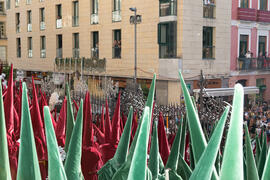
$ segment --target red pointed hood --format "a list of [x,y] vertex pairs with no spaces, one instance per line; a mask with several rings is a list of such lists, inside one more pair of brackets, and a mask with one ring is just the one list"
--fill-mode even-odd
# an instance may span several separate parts
[[109,114],[109,112],[108,103],[106,99],[106,107],[105,122],[105,140],[107,143],[110,142],[112,130],[110,119]]
[[66,119],[67,101],[65,96],[60,112],[60,115],[59,115],[56,127],[56,136],[58,143],[59,146],[64,147],[65,145],[65,139],[66,123]]
[[121,92],[119,92],[118,97],[117,103],[115,109],[112,121],[112,139],[111,139],[113,144],[118,144],[118,143],[120,139],[120,130],[121,132],[120,125],[120,120],[121,122],[120,115],[120,102]]
[[84,107],[83,113],[84,111],[83,120],[83,135],[82,146],[84,147],[88,147],[92,146],[93,142],[94,142],[93,137],[93,133],[92,116],[91,108],[90,97],[89,92],[86,93],[83,109]]
[[105,129],[104,120],[104,108],[102,105],[102,111],[101,115],[100,120],[99,128],[102,133],[105,133]]
[[159,147],[159,151],[162,159],[164,163],[165,164],[166,164],[169,156],[170,152],[169,144],[167,138],[164,125],[164,121],[162,113],[160,111],[159,115],[158,128],[158,133]]
[[105,143],[105,134],[101,132],[101,131],[94,123],[93,125],[94,131],[97,138],[97,140],[100,145]]
[[45,154],[46,148],[46,142],[44,130],[44,126],[42,120],[38,102],[37,97],[34,81],[33,76],[32,79],[32,96],[33,94],[32,104],[31,117],[33,129],[36,144],[37,152],[39,159],[40,160],[44,160],[46,156],[46,152]]

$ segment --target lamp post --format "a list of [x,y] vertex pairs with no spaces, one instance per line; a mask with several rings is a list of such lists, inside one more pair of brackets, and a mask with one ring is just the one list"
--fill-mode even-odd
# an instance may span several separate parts
[[137,15],[137,11],[136,7],[129,8],[130,10],[130,11],[134,12],[134,16],[130,16],[130,23],[133,24],[134,24],[134,84],[136,84],[137,76],[137,24],[141,23],[141,15]]

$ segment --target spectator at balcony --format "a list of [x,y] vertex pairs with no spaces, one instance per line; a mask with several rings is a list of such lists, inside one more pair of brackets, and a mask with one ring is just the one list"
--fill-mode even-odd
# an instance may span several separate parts
[[262,69],[264,61],[264,59],[265,59],[262,51],[260,51],[257,62],[257,65],[258,69]]
[[245,59],[244,64],[245,70],[248,70],[250,68],[250,64],[252,56],[251,52],[249,51],[248,50],[245,56]]

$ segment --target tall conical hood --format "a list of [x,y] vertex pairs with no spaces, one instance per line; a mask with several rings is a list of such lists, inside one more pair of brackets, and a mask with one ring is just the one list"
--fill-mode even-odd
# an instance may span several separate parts
[[92,115],[91,108],[89,92],[86,93],[83,109],[84,107],[83,126],[83,146],[90,147],[93,143],[94,142],[93,135]]
[[12,136],[14,129],[14,112],[13,107],[14,109],[14,104],[13,81],[13,64],[11,64],[11,66],[10,70],[8,83],[7,94],[5,97],[4,102],[5,115],[6,125],[7,135]]
[[109,109],[107,99],[106,102],[106,106],[105,121],[105,139],[106,143],[110,142],[112,133],[112,129],[109,115]]
[[6,135],[6,131],[5,118],[3,101],[2,92],[2,86],[0,86],[0,163],[0,179],[7,180],[11,180],[10,166],[9,161],[8,147]]
[[33,107],[31,111],[31,116],[33,128],[36,145],[37,150],[38,154],[39,160],[44,160],[45,158],[46,142],[44,129],[40,111],[38,101],[33,78],[32,76],[32,92],[33,96],[32,103]]
[[63,166],[58,148],[58,146],[52,123],[50,111],[48,106],[45,106],[44,109],[44,116],[46,135],[47,142],[48,160],[48,178],[51,179],[63,180],[67,180],[66,174]]
[[71,101],[70,92],[68,84],[66,84],[67,96],[67,114],[66,131],[65,148],[65,152],[69,152],[68,151],[71,135],[73,130],[74,124],[74,118],[72,106]]
[[152,117],[152,113],[154,101],[155,89],[156,78],[156,74],[154,74],[151,84],[149,91],[149,93],[147,99],[146,106],[147,106],[150,108],[149,113],[149,117],[151,121]]
[[97,143],[98,141],[99,145],[101,145],[105,143],[105,136],[103,132],[102,134],[102,132],[94,123],[93,125],[94,131],[97,138]]
[[146,179],[147,175],[147,155],[148,143],[150,127],[150,117],[149,113],[150,109],[147,105],[144,110],[143,115],[141,127],[139,132],[137,141],[139,141],[136,144],[134,153],[130,167],[130,169],[128,175],[128,180]]
[[157,127],[157,123],[158,122],[154,121],[154,125],[152,137],[151,146],[149,157],[149,162],[148,166],[152,174],[152,178],[155,179],[158,177],[159,171],[159,145],[158,140]]
[[164,163],[166,164],[170,153],[170,150],[166,134],[164,125],[164,121],[163,116],[161,111],[159,114],[158,130],[159,150],[161,156]]
[[72,136],[71,136],[69,149],[67,153],[67,157],[65,163],[65,170],[68,180],[79,180],[83,179],[83,176],[81,170],[81,164],[82,144],[82,138],[83,118],[83,100],[81,100],[80,107],[77,115],[76,122],[74,128],[72,132]]
[[102,105],[102,111],[100,121],[100,125],[99,129],[100,129],[102,133],[105,133],[105,129],[104,120],[104,108]]
[[58,143],[59,146],[64,147],[65,145],[65,137],[66,123],[66,119],[67,115],[66,111],[67,107],[67,101],[65,96],[62,106],[62,107],[60,111],[60,116],[59,114],[58,121],[56,127],[56,135]]
[[28,103],[26,84],[24,82],[23,84],[23,89],[22,106],[22,110],[21,131],[21,140],[19,152],[18,168],[17,175],[17,180],[37,180],[41,179],[41,177],[39,167],[39,163],[36,150],[34,136],[32,126],[30,113]]
[[111,139],[113,144],[118,144],[120,137],[120,120],[121,122],[120,117],[120,102],[121,92],[119,92],[118,97],[117,103],[115,109],[112,121],[112,139]]

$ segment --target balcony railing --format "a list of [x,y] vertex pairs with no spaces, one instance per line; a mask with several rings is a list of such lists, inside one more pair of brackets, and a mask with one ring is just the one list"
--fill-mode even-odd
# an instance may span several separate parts
[[57,19],[56,22],[56,27],[57,29],[62,28],[62,19]]
[[63,56],[62,52],[62,48],[57,48],[56,51],[56,57],[58,58],[62,58]]
[[214,59],[215,57],[215,46],[204,46],[203,49],[203,57],[201,58],[206,59]]
[[98,14],[91,14],[91,24],[98,24],[99,22],[99,18]]
[[40,54],[41,59],[42,58],[46,58],[46,49],[41,49]]
[[112,21],[115,22],[120,22],[121,20],[121,11],[120,10],[116,10],[112,12]]
[[28,32],[32,32],[32,24],[28,24],[27,29]]
[[112,57],[116,59],[121,58],[121,47],[113,47],[112,49],[113,55],[112,53]]
[[80,49],[78,48],[73,48],[73,57],[75,58],[79,58],[80,54]]
[[28,57],[31,58],[32,58],[33,54],[31,53],[33,52],[32,49],[29,49],[28,52]]
[[177,14],[177,4],[175,0],[162,0],[164,1],[160,1],[160,16],[176,16]]
[[159,58],[176,58],[176,49],[175,49],[176,47],[166,45],[160,44],[159,45]]
[[20,33],[20,24],[17,24],[16,27],[16,33]]
[[215,18],[215,4],[204,4],[203,9],[203,17],[206,18]]
[[256,9],[244,8],[238,8],[238,18],[239,20],[252,21],[256,21],[257,19],[257,11]]
[[270,11],[258,10],[257,11],[257,21],[261,22],[265,22],[270,23]]
[[255,71],[260,70],[258,71],[270,70],[270,57],[262,58],[251,58],[239,57],[237,60],[237,70],[242,71]]
[[79,26],[79,16],[73,16],[72,19],[72,23],[73,27],[75,27]]
[[96,48],[91,48],[91,57],[93,58],[97,58],[98,60],[99,56],[99,48],[95,47]]
[[42,21],[40,23],[40,30],[45,30],[45,23],[46,22]]

